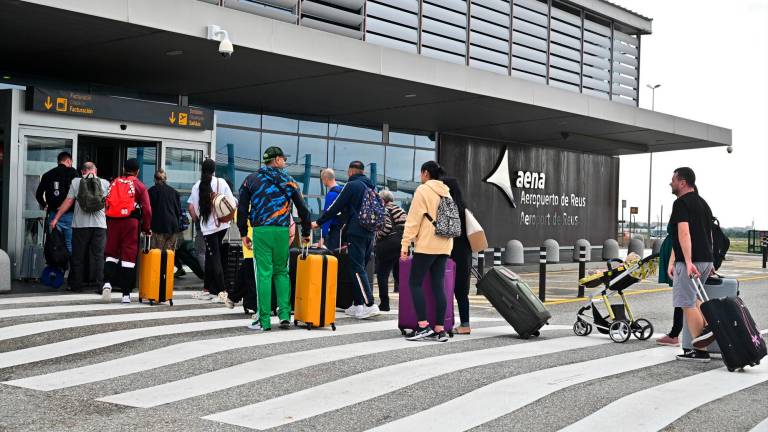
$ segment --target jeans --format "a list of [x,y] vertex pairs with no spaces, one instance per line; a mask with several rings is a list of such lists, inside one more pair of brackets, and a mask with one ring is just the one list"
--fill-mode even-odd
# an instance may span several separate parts
[[427,317],[426,304],[422,286],[425,275],[429,270],[431,281],[431,287],[435,300],[436,316],[436,322],[431,324],[438,326],[444,326],[445,313],[447,302],[444,291],[444,283],[445,269],[448,257],[447,255],[434,255],[414,253],[409,282],[413,302],[419,322],[427,321]]
[[349,245],[350,271],[352,272],[353,284],[352,292],[355,305],[373,306],[374,300],[372,291],[366,270],[366,267],[371,258],[373,239],[373,234],[366,236],[352,235],[348,235],[347,238]]
[[[56,227],[63,232],[65,240],[65,244],[68,251],[71,256],[72,252],[72,238],[73,234],[72,229],[73,212],[70,211],[63,214],[57,223]],[[48,217],[48,221],[51,221],[55,216],[56,212],[49,212]]]
[[470,308],[468,296],[470,288],[470,277],[472,262],[472,251],[466,238],[461,237],[455,239],[451,257],[455,261],[456,267],[456,272],[455,289],[454,293],[458,306],[461,325],[468,325],[470,320],[469,313]]
[[73,251],[71,259],[70,286],[74,292],[82,289],[83,281],[94,281],[98,287],[102,287],[104,280],[104,255],[107,232],[105,228],[73,228]]
[[204,290],[208,290],[211,295],[216,295],[225,290],[224,281],[224,274],[221,259],[221,249],[220,247],[227,230],[222,230],[217,232],[204,236],[206,250],[205,257],[204,283],[203,286]]

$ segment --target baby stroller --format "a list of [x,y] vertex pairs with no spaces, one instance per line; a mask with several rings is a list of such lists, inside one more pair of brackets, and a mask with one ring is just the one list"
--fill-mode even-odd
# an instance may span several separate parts
[[[653,254],[645,258],[630,257],[625,261],[612,259],[607,262],[608,270],[581,279],[579,283],[589,288],[594,288],[604,284],[602,291],[591,294],[585,305],[581,307],[577,313],[577,319],[573,326],[574,333],[579,336],[586,336],[590,334],[594,325],[600,333],[607,334],[614,342],[624,343],[633,335],[640,340],[647,340],[654,334],[654,328],[648,320],[641,318],[636,319],[623,292],[628,287],[650,276],[655,275],[658,265],[658,254]],[[597,301],[594,297],[600,297],[607,310],[607,315],[602,315],[597,306]],[[621,298],[622,302],[617,304],[611,304],[609,297],[616,294]],[[617,267],[612,267],[612,263],[619,263]]]

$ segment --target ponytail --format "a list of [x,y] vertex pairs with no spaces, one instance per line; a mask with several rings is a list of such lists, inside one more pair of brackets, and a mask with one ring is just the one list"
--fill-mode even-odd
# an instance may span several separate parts
[[216,163],[211,159],[206,159],[202,164],[202,171],[199,189],[199,206],[202,220],[207,223],[212,211],[212,193],[211,182],[215,171]]
[[426,161],[421,167],[421,172],[426,171],[429,175],[431,179],[436,180],[440,180],[446,173],[444,169],[435,161]]

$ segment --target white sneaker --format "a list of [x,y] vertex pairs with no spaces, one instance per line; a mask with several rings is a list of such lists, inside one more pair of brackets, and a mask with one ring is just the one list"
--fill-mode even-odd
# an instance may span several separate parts
[[235,303],[230,300],[226,291],[223,291],[219,293],[218,297],[225,306],[230,309],[234,309]]
[[210,295],[212,296],[211,297],[210,302],[216,304],[221,304],[225,303],[224,299],[219,295],[215,296]]
[[357,317],[362,307],[364,306],[360,305],[352,305],[344,311],[346,315],[353,317]]
[[103,288],[101,297],[103,302],[108,303],[112,302],[111,301],[111,285],[107,284],[105,284]]
[[121,303],[124,304],[129,304],[131,303],[131,299],[130,295],[123,295]]
[[192,297],[193,299],[204,300],[209,300],[214,297],[207,291],[205,290],[201,290],[203,291],[193,293]]
[[372,317],[380,314],[379,306],[375,304],[371,306],[362,306],[355,318],[360,319],[364,319]]

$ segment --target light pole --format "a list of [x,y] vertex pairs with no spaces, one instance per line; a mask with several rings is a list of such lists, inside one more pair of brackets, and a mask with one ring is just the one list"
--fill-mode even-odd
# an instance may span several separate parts
[[[653,154],[651,151],[649,154],[649,179],[648,202],[648,238],[650,243],[652,233],[651,228],[651,212],[652,190],[652,178]],[[655,111],[655,90],[661,86],[661,84],[654,84],[656,85],[646,84],[647,87],[652,90],[652,111]]]

